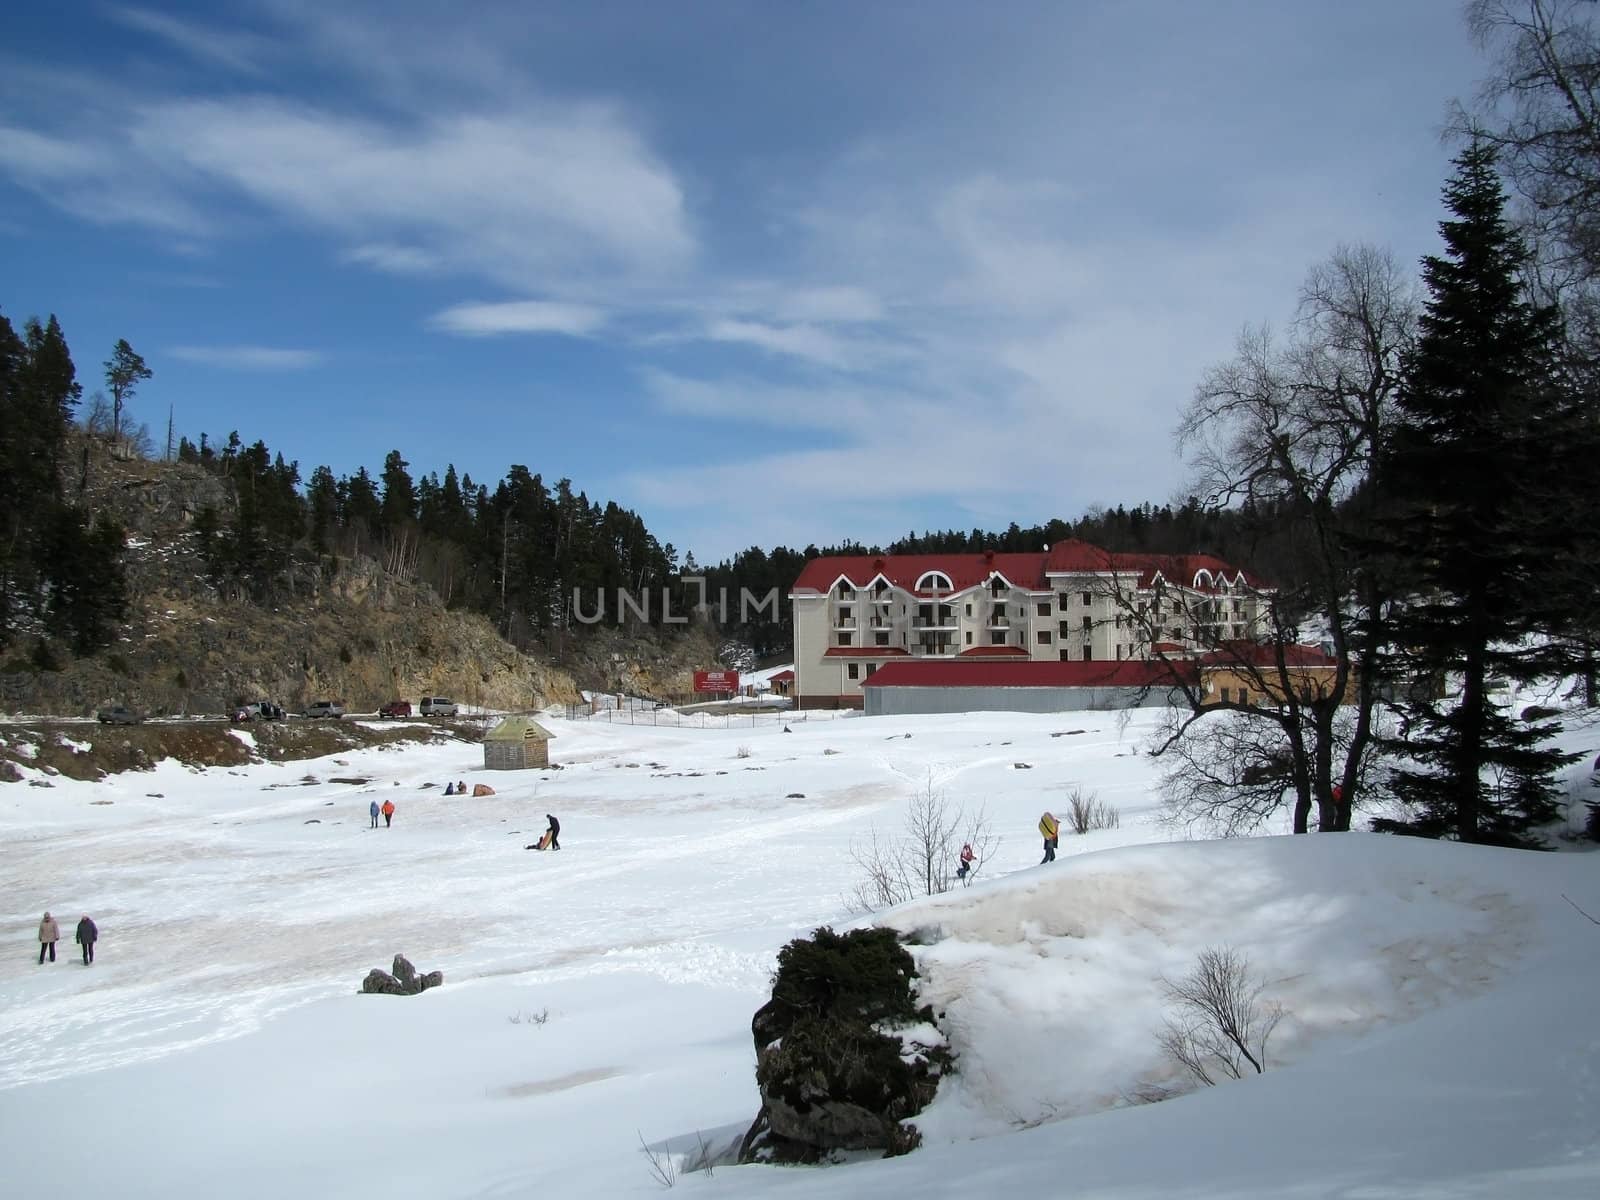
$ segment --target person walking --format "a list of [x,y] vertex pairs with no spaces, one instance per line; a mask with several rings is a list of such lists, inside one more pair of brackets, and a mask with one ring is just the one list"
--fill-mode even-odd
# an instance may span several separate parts
[[959,864],[955,876],[965,884],[974,864],[975,855],[970,843],[964,843],[959,853]]
[[80,920],[77,926],[75,940],[81,946],[83,965],[87,966],[92,964],[94,960],[94,947],[98,937],[97,925],[87,914],[81,916]]
[[380,806],[374,798],[369,805],[369,812],[371,823],[371,828],[376,829],[378,826],[378,820],[380,813]]
[[47,910],[40,923],[38,934],[40,945],[39,964],[43,965],[47,952],[49,959],[52,963],[56,961],[56,943],[60,936],[58,923]]
[[560,850],[559,840],[560,824],[558,820],[552,815],[547,814],[549,842],[548,848],[552,850]]
[[1047,811],[1041,817],[1038,827],[1044,839],[1044,856],[1041,860],[1041,864],[1054,861],[1059,843],[1060,825],[1058,820],[1054,815]]
[[382,805],[380,810],[384,818],[386,828],[390,827],[395,810],[395,806],[392,800],[386,799]]

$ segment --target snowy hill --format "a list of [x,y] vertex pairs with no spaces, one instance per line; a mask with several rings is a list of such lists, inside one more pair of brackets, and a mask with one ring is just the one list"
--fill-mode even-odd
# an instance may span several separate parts
[[[352,752],[335,759],[197,772],[172,764],[94,784],[0,785],[0,889],[14,950],[0,965],[0,1144],[11,1194],[30,1197],[155,1196],[613,1197],[658,1194],[641,1139],[666,1163],[741,1135],[757,1109],[750,1028],[780,945],[822,923],[847,924],[853,843],[896,827],[911,794],[929,787],[988,816],[1003,839],[971,888],[906,905],[877,918],[918,937],[922,996],[940,1012],[961,1068],[919,1120],[925,1147],[904,1158],[819,1169],[721,1168],[678,1176],[679,1194],[709,1196],[1454,1197],[1600,1195],[1600,1038],[1587,1028],[1600,981],[1600,933],[1562,895],[1600,916],[1600,859],[1586,854],[1543,855],[1358,835],[1178,842],[1156,821],[1155,765],[1138,751],[1154,712],[908,718],[772,722],[730,730],[550,721],[559,771],[483,775],[479,747],[463,744]],[[1130,1103],[1145,1088],[1178,1082],[1159,1050],[1162,984],[1219,944],[1238,949],[1287,1015],[1271,1040],[1267,1074],[1156,1104]],[[1121,828],[1064,839],[1060,861],[1041,867],[1034,821],[1079,784],[1121,810]],[[415,999],[355,995],[361,976],[399,952],[446,983]],[[94,967],[81,967],[69,937],[80,911],[95,916],[104,937]],[[37,965],[34,931],[46,907],[62,922],[61,962]],[[562,852],[528,852],[548,812],[562,818]],[[446,780],[496,785],[494,798],[444,798]],[[372,798],[396,800],[394,828],[368,828]]]

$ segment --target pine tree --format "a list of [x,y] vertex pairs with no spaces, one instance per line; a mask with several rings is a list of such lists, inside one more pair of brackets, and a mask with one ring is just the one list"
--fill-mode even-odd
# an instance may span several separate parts
[[1413,817],[1378,827],[1477,842],[1530,845],[1529,831],[1558,813],[1553,773],[1570,758],[1547,745],[1551,729],[1520,722],[1491,696],[1495,679],[1524,683],[1563,669],[1560,650],[1544,636],[1557,587],[1550,566],[1572,548],[1568,531],[1578,481],[1551,467],[1571,456],[1581,435],[1559,362],[1560,322],[1557,312],[1531,304],[1518,275],[1526,252],[1503,216],[1504,199],[1490,150],[1475,145],[1460,156],[1443,196],[1454,219],[1440,222],[1446,254],[1423,259],[1423,276],[1430,295],[1398,395],[1399,413],[1376,470],[1378,566],[1393,573],[1405,597],[1391,629],[1397,672],[1408,680],[1408,733],[1400,750],[1416,764],[1395,771],[1392,786]]

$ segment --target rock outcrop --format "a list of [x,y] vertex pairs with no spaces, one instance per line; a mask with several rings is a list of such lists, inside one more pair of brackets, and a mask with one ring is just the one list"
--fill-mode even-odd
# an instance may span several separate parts
[[393,960],[391,973],[374,967],[364,979],[361,990],[365,994],[414,995],[431,988],[441,986],[443,982],[443,972],[437,970],[419,975],[414,966],[403,955],[397,954]]

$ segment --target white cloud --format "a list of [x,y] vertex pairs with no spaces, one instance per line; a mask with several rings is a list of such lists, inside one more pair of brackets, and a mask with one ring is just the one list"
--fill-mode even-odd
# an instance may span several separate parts
[[710,340],[751,345],[773,353],[789,355],[831,366],[845,366],[849,358],[843,343],[836,336],[814,326],[798,325],[779,327],[752,321],[724,319],[712,322],[705,332]]
[[580,266],[626,276],[680,266],[694,251],[681,189],[673,176],[609,107],[602,105],[545,106],[520,112],[446,115],[410,122],[382,122],[259,96],[148,105],[138,113],[130,135],[132,147],[151,162],[178,166],[244,193],[280,215],[359,240],[359,246],[398,244],[499,281],[524,285],[542,272]]
[[469,336],[489,336],[505,334],[534,334],[549,333],[584,336],[600,328],[606,321],[606,315],[598,309],[578,304],[541,301],[515,301],[515,302],[459,304],[436,314],[429,322],[432,327],[441,331]]
[[278,348],[253,345],[225,345],[221,346],[176,346],[169,351],[172,357],[187,362],[224,369],[252,371],[289,371],[311,369],[325,362],[325,355],[318,351],[306,349]]
[[110,6],[105,10],[108,16],[128,28],[160,38],[194,58],[215,63],[234,71],[257,75],[263,71],[262,60],[270,51],[271,44],[264,38],[247,33],[218,31],[169,15],[126,6]]
[[389,273],[403,275],[427,274],[437,270],[440,265],[439,257],[433,253],[414,246],[385,243],[372,243],[354,247],[341,254],[340,258],[343,262],[367,266]]

